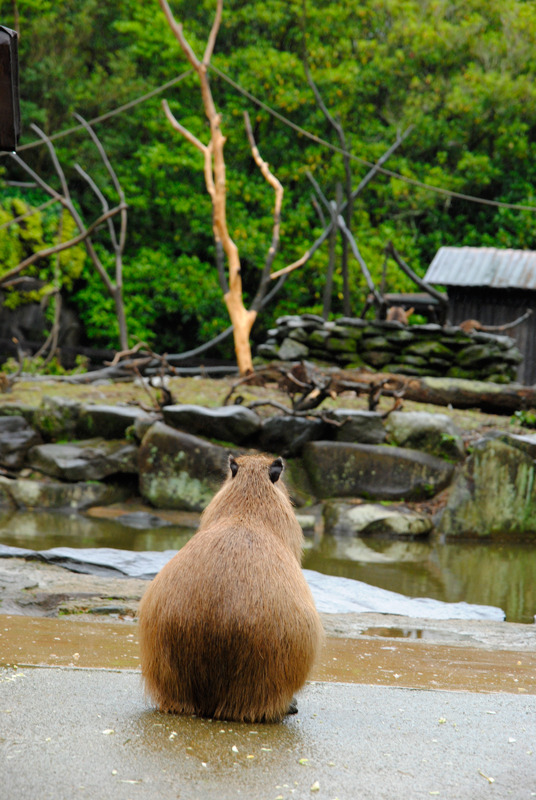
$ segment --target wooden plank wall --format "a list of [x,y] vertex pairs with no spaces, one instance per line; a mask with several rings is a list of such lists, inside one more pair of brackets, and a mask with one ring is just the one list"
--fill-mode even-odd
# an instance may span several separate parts
[[533,310],[532,316],[516,327],[503,333],[515,339],[524,360],[519,366],[517,376],[519,382],[528,385],[536,384],[536,292],[525,290],[500,290],[483,287],[462,287],[448,286],[449,305],[448,320],[450,324],[456,325],[468,319],[476,319],[484,325],[498,326],[510,322],[523,315],[529,308]]

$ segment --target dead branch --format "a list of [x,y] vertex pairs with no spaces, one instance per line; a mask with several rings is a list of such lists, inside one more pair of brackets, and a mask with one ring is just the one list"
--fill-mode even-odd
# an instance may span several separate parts
[[[215,17],[207,41],[202,61],[197,56],[184,35],[182,24],[176,21],[166,0],[159,0],[161,7],[182,51],[197,74],[199,80],[204,110],[210,126],[210,142],[206,145],[177,121],[170,110],[168,104],[164,102],[164,110],[169,121],[176,130],[204,155],[205,184],[212,201],[213,214],[212,223],[216,247],[218,275],[224,294],[224,298],[232,324],[235,349],[240,374],[244,375],[253,371],[249,337],[259,310],[266,304],[268,296],[273,296],[273,292],[266,294],[271,278],[270,273],[279,243],[281,211],[283,188],[260,155],[247,116],[246,125],[253,156],[263,175],[275,191],[274,222],[271,241],[257,292],[248,310],[244,305],[239,251],[229,232],[226,214],[226,174],[223,150],[225,142],[221,129],[221,119],[214,102],[208,77],[208,70],[222,19],[223,0],[217,0]],[[222,252],[227,259],[227,276],[224,271]]]
[[[346,200],[344,214],[347,227],[350,228],[352,219],[354,198],[352,196],[352,180],[351,161],[345,133],[340,121],[336,120],[328,109],[314,80],[309,69],[306,37],[304,34],[303,39],[304,52],[303,63],[306,78],[312,90],[318,105],[328,122],[336,132],[343,155],[343,165]],[[351,312],[350,305],[349,277],[348,272],[348,254],[349,244],[347,239],[343,237],[343,244],[341,266],[343,285],[343,306],[344,314],[349,316]],[[342,213],[341,203],[337,202],[337,215]],[[303,20],[306,20],[306,4],[304,0],[304,7]],[[331,236],[331,247],[333,248],[335,243],[334,236]],[[333,225],[333,231],[337,230]]]
[[41,258],[49,256],[71,248],[87,239],[96,228],[108,219],[121,211],[121,205],[111,209],[97,218],[94,222],[78,235],[72,239],[33,254],[19,264],[3,275],[0,280],[0,285],[5,285],[7,281]]
[[348,240],[353,253],[360,266],[370,292],[374,295],[376,301],[381,307],[383,304],[383,300],[375,286],[367,266],[360,252],[355,239],[347,227],[344,218],[340,214],[337,220],[339,227],[343,234]]
[[[411,126],[402,133],[404,134],[398,135],[396,140],[380,158],[358,185],[352,192],[352,199],[355,199],[378,173],[383,165],[402,143],[409,134],[413,126]],[[323,232],[309,249],[303,254],[301,258],[287,266],[271,274],[271,280],[285,276],[297,269],[305,265],[328,237],[330,235],[334,222],[330,220]],[[341,205],[340,213],[343,214],[347,205],[346,201]]]
[[243,302],[240,259],[238,249],[228,230],[226,214],[226,174],[223,150],[225,142],[221,129],[221,119],[216,109],[211,90],[207,71],[222,18],[223,0],[217,0],[216,14],[208,39],[203,60],[199,60],[184,36],[182,25],[176,22],[166,0],[159,0],[160,5],[173,32],[183,52],[198,75],[205,114],[209,122],[210,130],[210,144],[205,146],[177,122],[177,130],[199,149],[203,152],[205,160],[205,183],[212,200],[213,210],[213,224],[216,240],[220,242],[227,258],[229,290],[223,296],[232,322],[236,354],[240,372],[244,374],[253,370],[249,337],[250,332],[257,315],[256,311],[246,309]]
[[413,271],[400,255],[392,242],[389,242],[385,249],[386,254],[392,257],[400,268],[422,289],[440,302],[445,308],[448,303],[448,299],[445,294],[440,292],[424,281]]
[[272,173],[267,162],[263,160],[259,152],[253,133],[248,112],[244,112],[244,118],[247,134],[253,157],[262,174],[271,187],[274,189],[275,197],[273,215],[273,223],[272,238],[263,269],[257,292],[251,306],[252,310],[259,310],[261,302],[266,293],[270,280],[270,275],[273,262],[279,246],[280,234],[281,213],[284,191],[283,187],[279,180]]
[[[41,188],[68,211],[80,232],[79,236],[74,238],[65,246],[59,245],[54,249],[48,249],[27,259],[15,269],[21,271],[39,257],[51,254],[83,242],[94,266],[114,301],[119,328],[120,345],[124,350],[128,345],[128,337],[123,298],[122,277],[122,255],[126,232],[126,205],[124,196],[114,171],[98,138],[88,123],[78,115],[74,115],[81,121],[96,145],[118,193],[120,201],[119,205],[112,210],[107,210],[108,205],[98,190],[97,194],[103,203],[104,213],[90,226],[86,225],[72,200],[66,178],[51,139],[36,124],[31,126],[46,145],[61,185],[62,193],[57,192],[36,173],[16,153],[10,153],[11,157],[26,171]],[[104,221],[108,220],[118,212],[122,215],[119,239],[117,239],[112,224],[111,231],[112,243],[116,258],[115,281],[111,280],[94,247],[91,238],[92,231]],[[96,185],[90,179],[90,185],[95,191]],[[89,178],[79,167],[78,169],[82,175]]]
[[147,346],[145,342],[138,342],[134,347],[124,350],[116,352],[112,361],[110,362],[105,361],[104,364],[111,367],[115,366],[124,358],[130,357],[138,353],[142,348],[146,348],[146,353],[149,354]]

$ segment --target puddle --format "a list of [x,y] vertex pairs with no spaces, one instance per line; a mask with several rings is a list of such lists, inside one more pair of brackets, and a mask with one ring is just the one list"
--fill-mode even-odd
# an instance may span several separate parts
[[457,641],[470,641],[472,637],[469,634],[465,635],[458,632],[454,634],[447,632],[441,633],[436,629],[432,630],[422,629],[407,629],[392,627],[371,627],[362,631],[362,636],[393,638],[399,638],[413,640],[441,639],[452,644],[453,638]]
[[[405,636],[397,637],[396,633],[405,629],[371,629],[365,635],[375,630],[394,631],[395,638],[389,640],[384,637],[356,639],[328,638],[318,663],[311,676],[311,680],[396,686],[409,688],[463,690],[488,693],[501,692],[536,694],[536,652],[490,651],[474,647],[453,646],[411,641]],[[73,667],[78,668],[139,669],[137,624],[80,621],[0,615],[0,665]]]

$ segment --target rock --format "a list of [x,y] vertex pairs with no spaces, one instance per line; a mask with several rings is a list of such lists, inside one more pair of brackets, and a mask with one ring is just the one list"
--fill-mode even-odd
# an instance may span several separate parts
[[362,351],[378,350],[392,352],[393,350],[388,341],[386,337],[381,335],[373,335],[364,340],[361,346]]
[[173,525],[173,523],[161,518],[160,516],[144,511],[136,511],[134,512],[120,514],[117,518],[118,523],[127,527],[143,530],[154,529],[171,526]]
[[10,479],[0,476],[0,507],[2,503],[2,497],[7,498],[6,506],[19,508],[68,509],[83,510],[95,505],[108,505],[126,500],[130,493],[128,488],[114,485],[109,483],[87,483],[83,482],[70,484],[53,481],[44,481],[24,479]]
[[164,407],[163,411],[165,423],[176,428],[211,438],[240,444],[247,441],[261,429],[261,418],[251,410],[239,405],[226,406],[218,408],[207,408],[196,405],[173,405]]
[[407,343],[415,341],[415,334],[410,331],[409,329],[402,325],[399,329],[391,331],[387,331],[385,337],[387,341],[394,344],[398,344],[407,345]]
[[227,467],[228,459],[228,450],[176,429],[157,421],[147,432],[141,444],[139,454],[139,486],[142,497],[156,507],[200,511],[204,509],[220,486]]
[[451,352],[447,346],[438,341],[430,340],[432,341],[422,340],[409,345],[405,351],[410,354],[427,357],[447,357],[451,356]]
[[12,480],[2,476],[0,476],[0,510],[4,510],[7,509],[11,510],[17,507],[16,506],[15,502],[9,490],[9,485],[13,482]]
[[37,432],[32,428],[22,416],[6,416],[0,418],[0,465],[10,469],[20,469],[24,463],[27,451],[34,446],[41,442],[41,438]]
[[288,334],[288,338],[301,343],[306,343],[308,338],[308,334],[304,327],[300,327],[291,329]]
[[332,419],[341,425],[335,429],[335,437],[337,441],[346,442],[356,442],[370,444],[380,444],[384,442],[386,438],[386,434],[381,416],[377,412],[361,410],[338,408],[327,413],[328,418]]
[[471,344],[458,352],[457,359],[457,364],[461,367],[470,369],[477,368],[485,364],[498,355],[497,348],[493,348],[488,344]]
[[308,418],[286,415],[282,416],[273,416],[263,421],[260,437],[260,447],[269,452],[287,457],[299,455],[306,442],[326,438],[329,426],[319,418]]
[[308,343],[312,346],[321,347],[325,347],[326,342],[330,335],[329,331],[323,330],[313,330],[308,337]]
[[521,435],[500,431],[492,431],[480,441],[484,441],[487,439],[499,439],[506,444],[510,446],[518,449],[528,454],[531,458],[536,459],[536,434],[525,434]]
[[385,424],[385,428],[389,436],[390,441],[399,446],[421,450],[441,458],[458,461],[463,457],[465,452],[461,432],[447,415],[423,412],[405,412],[395,411],[390,414]]
[[279,358],[279,348],[275,342],[271,341],[268,341],[264,343],[257,346],[257,355],[262,358],[271,360]]
[[33,424],[39,431],[45,441],[52,441],[58,439],[68,439],[75,438],[75,432],[80,413],[80,403],[69,398],[44,396],[42,401],[41,406],[35,410],[33,417]]
[[128,473],[132,474],[137,472],[137,446],[124,441],[108,441],[99,438],[76,443],[56,444],[51,443],[36,446],[28,453],[28,461],[32,468],[50,476],[73,482],[78,481],[101,480],[105,477],[119,473]]
[[304,344],[287,337],[283,340],[279,349],[279,358],[284,361],[291,361],[300,360],[309,356],[309,348]]
[[140,417],[148,422],[153,420],[153,415],[149,414],[134,406],[106,405],[88,405],[80,408],[80,415],[76,430],[77,435],[81,438],[91,438],[97,435],[107,439],[120,439],[125,437],[127,429],[134,424]]
[[403,508],[391,508],[373,504],[351,504],[332,501],[324,504],[324,511],[325,533],[339,535],[370,535],[374,534],[405,537],[421,536],[429,534],[433,527],[433,522],[428,516]]
[[34,415],[38,409],[32,405],[21,403],[7,402],[0,405],[0,417],[9,416],[21,416],[32,426],[34,422]]
[[516,365],[520,364],[523,360],[523,356],[517,347],[518,346],[514,346],[505,351],[501,352],[501,358],[509,365]]
[[360,327],[356,327],[349,325],[345,325],[343,329],[345,338],[350,339],[354,341],[354,350],[358,342],[362,340],[363,336],[363,332]]
[[371,350],[362,355],[367,364],[379,369],[386,366],[391,359],[392,353],[387,352]]
[[448,502],[440,520],[439,530],[449,536],[474,537],[491,539],[518,538],[534,539],[536,535],[536,485],[535,464],[531,452],[524,452],[520,445],[513,446],[498,438],[480,440],[475,444],[473,452],[466,461],[449,494]]
[[290,458],[285,461],[285,466],[284,479],[292,501],[295,506],[300,507],[306,506],[311,507],[315,499],[310,480],[301,458]]
[[336,354],[341,353],[347,353],[356,354],[356,344],[355,340],[348,338],[339,338],[335,336],[331,336],[324,342],[328,352]]
[[304,447],[303,458],[315,494],[318,498],[337,497],[360,497],[372,499],[399,500],[417,500],[434,496],[451,482],[454,470],[452,465],[426,453],[403,448],[326,441],[309,443]]
[[135,439],[140,443],[145,434],[151,426],[153,424],[160,419],[160,415],[156,414],[149,414],[142,416],[136,418],[133,427],[133,434]]

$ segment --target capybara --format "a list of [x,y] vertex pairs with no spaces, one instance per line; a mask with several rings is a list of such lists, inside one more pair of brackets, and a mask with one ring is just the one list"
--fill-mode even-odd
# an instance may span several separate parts
[[300,565],[303,535],[281,477],[284,462],[261,454],[229,458],[229,476],[203,513],[199,529],[188,543],[167,563],[145,591],[139,610],[141,665],[146,691],[161,711],[220,719],[253,722],[277,722],[292,709],[293,694],[304,684],[315,659],[322,637],[322,625]]
[[395,306],[389,308],[387,312],[386,319],[389,321],[397,321],[403,324],[407,326],[409,318],[414,311],[413,307],[406,309],[401,307]]

